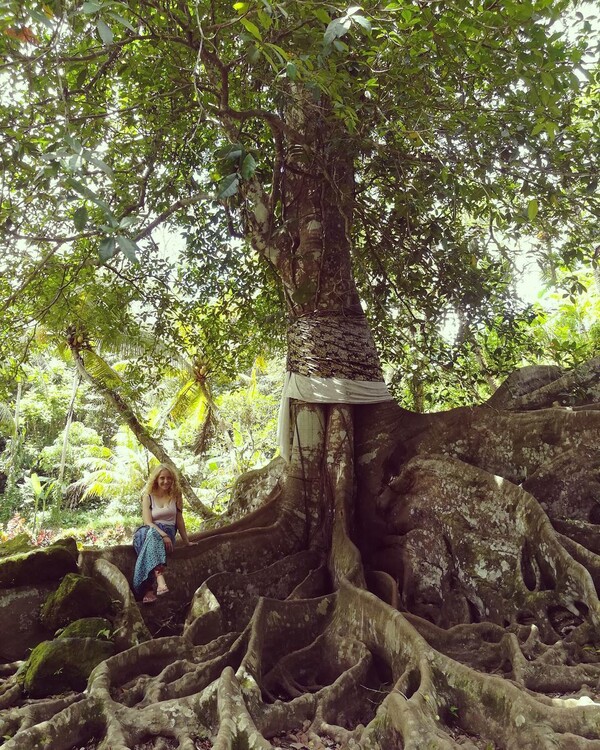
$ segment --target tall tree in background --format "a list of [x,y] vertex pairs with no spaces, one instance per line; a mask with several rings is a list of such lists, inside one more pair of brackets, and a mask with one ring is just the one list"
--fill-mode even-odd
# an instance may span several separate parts
[[[202,352],[226,365],[228,340],[252,350],[260,322],[279,320],[271,290],[275,279],[287,317],[290,424],[281,437],[290,454],[284,475],[263,509],[232,526],[206,536],[182,559],[173,601],[189,599],[202,581],[182,636],[152,642],[111,658],[93,674],[86,697],[57,714],[53,701],[36,707],[35,721],[17,705],[6,720],[7,748],[66,747],[96,739],[106,748],[134,747],[152,736],[171,737],[190,749],[198,736],[215,734],[214,748],[271,747],[266,738],[302,726],[315,747],[327,737],[344,748],[449,747],[476,737],[494,747],[591,747],[600,730],[599,707],[569,706],[560,698],[598,681],[597,641],[600,607],[593,583],[600,569],[596,552],[598,411],[598,360],[565,375],[557,368],[532,368],[514,375],[484,406],[427,416],[403,411],[387,398],[375,343],[387,362],[438,339],[441,319],[454,311],[466,332],[488,324],[509,339],[523,321],[508,301],[512,242],[524,237],[568,263],[593,260],[598,116],[590,88],[576,73],[585,62],[590,24],[569,14],[568,2],[401,3],[241,2],[86,2],[82,4],[9,4],[4,13],[4,84],[14,90],[17,104],[3,100],[4,131],[14,152],[4,166],[3,235],[12,248],[4,262],[5,324],[64,324],[77,290],[88,284],[102,300],[121,294],[121,307],[87,327],[92,337],[108,325],[136,326],[140,314],[166,338],[202,319]],[[187,239],[172,266],[155,245],[153,230],[166,221]],[[116,550],[105,554],[127,575],[132,560]],[[207,321],[201,302],[212,302],[219,314]]]

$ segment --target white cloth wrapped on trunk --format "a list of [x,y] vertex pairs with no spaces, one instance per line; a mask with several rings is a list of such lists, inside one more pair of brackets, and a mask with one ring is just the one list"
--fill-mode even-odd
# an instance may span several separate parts
[[332,403],[369,404],[393,400],[386,384],[382,381],[372,381],[354,380],[339,378],[328,378],[313,376],[308,377],[288,371],[285,376],[278,422],[278,442],[281,455],[288,461],[291,452],[290,415],[290,399],[295,399],[311,403]]

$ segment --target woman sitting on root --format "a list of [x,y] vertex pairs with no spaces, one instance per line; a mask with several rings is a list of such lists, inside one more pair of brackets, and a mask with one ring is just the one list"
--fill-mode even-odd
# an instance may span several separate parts
[[[172,552],[177,530],[186,546],[190,543],[188,537],[182,512],[182,497],[178,478],[172,469],[160,463],[150,474],[142,494],[142,516],[144,525],[138,528],[134,534],[133,543],[137,555],[133,583],[134,592],[139,596],[143,594],[143,603],[153,603],[157,597],[169,592],[164,576],[166,565],[166,554]],[[153,590],[156,582],[156,592]]]

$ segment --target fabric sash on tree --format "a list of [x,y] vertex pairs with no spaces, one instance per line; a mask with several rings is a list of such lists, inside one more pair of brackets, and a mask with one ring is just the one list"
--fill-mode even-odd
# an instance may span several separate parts
[[288,328],[288,357],[278,423],[278,441],[281,455],[287,460],[290,456],[291,446],[290,413],[290,398],[312,403],[334,403],[365,404],[389,401],[392,397],[383,379],[379,359],[364,312],[346,311],[338,312],[318,311],[295,319]]

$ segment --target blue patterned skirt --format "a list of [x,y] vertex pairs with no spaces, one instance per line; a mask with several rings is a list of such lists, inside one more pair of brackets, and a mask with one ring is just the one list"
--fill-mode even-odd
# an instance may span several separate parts
[[[162,536],[154,527],[145,525],[138,528],[134,533],[133,544],[137,557],[133,579],[133,591],[139,596],[147,589],[152,587],[154,579],[152,574],[155,568],[162,565],[166,565],[166,551]],[[176,529],[174,525],[159,523],[155,524],[175,542]]]

